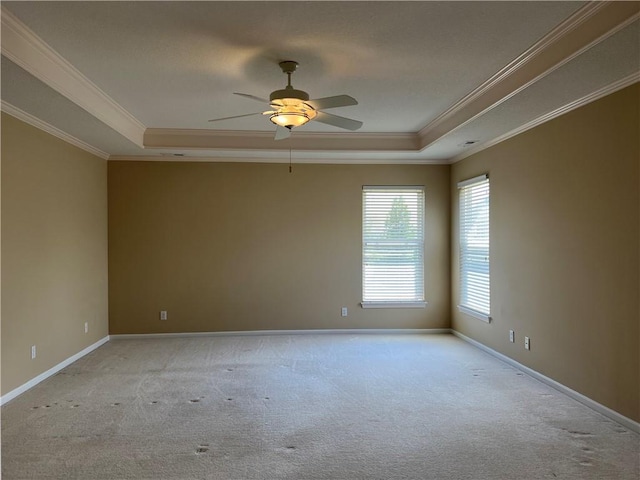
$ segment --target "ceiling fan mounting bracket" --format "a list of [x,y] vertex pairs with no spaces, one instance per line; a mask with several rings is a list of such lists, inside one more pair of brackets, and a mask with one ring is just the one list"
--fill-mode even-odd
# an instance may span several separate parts
[[279,65],[283,72],[284,73],[289,75],[293,73],[297,69],[298,63],[299,62],[294,61],[286,60],[288,61],[283,61],[279,62]]

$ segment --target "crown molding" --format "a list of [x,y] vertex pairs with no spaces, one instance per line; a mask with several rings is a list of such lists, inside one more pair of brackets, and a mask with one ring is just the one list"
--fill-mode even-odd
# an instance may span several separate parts
[[436,118],[418,132],[420,146],[423,150],[441,138],[494,108],[603,40],[640,18],[637,2],[593,1],[583,6],[518,57]]
[[296,133],[286,140],[274,141],[273,132],[247,131],[229,131],[213,130],[148,128],[144,135],[144,149],[157,149],[161,148],[189,150],[218,149],[238,149],[242,150],[253,149],[273,151],[291,148],[298,150],[319,151],[406,152],[419,152],[419,146],[418,138],[415,134],[375,133]]
[[137,145],[142,147],[145,126],[117,103],[47,44],[15,16],[5,8],[1,6],[2,54],[28,72],[84,109],[110,127]]
[[640,81],[640,72],[636,72],[628,76],[561,107],[537,118],[521,126],[478,146],[470,149],[450,159],[449,163],[453,164],[461,160],[484,150],[558,117],[613,93]]
[[2,111],[26,123],[50,134],[87,152],[97,156],[106,160],[109,158],[109,154],[73,136],[68,134],[44,121],[22,110],[3,100],[0,104]]
[[[284,164],[290,164],[289,151],[283,153],[280,158],[256,156],[256,157],[194,156],[183,156],[185,157],[143,155],[137,156],[113,155],[109,157],[109,162],[119,161],[124,162],[162,162],[185,163],[253,163]],[[291,161],[294,166],[301,164],[332,165],[447,165],[448,161],[419,158],[412,159],[402,158],[368,158],[365,156],[361,158],[349,158],[334,156],[330,158],[296,158],[294,150],[294,155]]]

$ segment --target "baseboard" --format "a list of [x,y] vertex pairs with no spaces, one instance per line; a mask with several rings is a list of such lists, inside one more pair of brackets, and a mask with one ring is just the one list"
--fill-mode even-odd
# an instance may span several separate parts
[[463,340],[499,359],[547,385],[561,392],[599,413],[620,424],[628,429],[640,434],[640,423],[633,420],[615,411],[556,381],[516,361],[511,358],[496,351],[471,338],[452,329],[451,333]]
[[299,330],[268,330],[246,331],[197,332],[164,333],[142,334],[116,334],[110,335],[110,340],[123,339],[169,338],[180,337],[209,336],[246,336],[269,335],[294,335],[327,334],[400,334],[448,334],[452,331],[448,328],[436,328],[434,329],[321,329]]
[[109,341],[109,336],[106,336],[95,343],[87,347],[81,351],[63,361],[17,388],[0,397],[0,405],[3,405],[36,385],[46,379],[55,374],[64,368],[81,358]]

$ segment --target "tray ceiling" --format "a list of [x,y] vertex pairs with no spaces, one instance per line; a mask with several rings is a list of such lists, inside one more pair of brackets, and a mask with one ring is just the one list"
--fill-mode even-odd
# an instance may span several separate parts
[[[448,163],[639,80],[640,60],[640,2],[99,2],[2,2],[2,109],[109,159],[175,160],[174,154],[201,161],[288,161],[288,148],[294,149],[296,161],[321,162],[387,162]],[[273,141],[274,126],[265,117],[257,116],[212,123],[207,119],[258,112],[269,107],[232,94],[242,92],[264,97],[287,83],[277,63],[288,58],[301,64],[293,79],[294,86],[307,91],[314,98],[347,93],[359,100],[356,106],[338,108],[330,112],[365,122],[357,133],[313,122],[294,130],[290,140]]]

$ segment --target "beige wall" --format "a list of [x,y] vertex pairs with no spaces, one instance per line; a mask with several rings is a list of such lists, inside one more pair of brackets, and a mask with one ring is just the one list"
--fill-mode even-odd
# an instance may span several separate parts
[[[459,162],[452,166],[297,165],[290,175],[286,165],[252,164],[109,162],[109,333],[134,333],[341,328],[437,328],[449,326],[635,420],[640,420],[639,404],[640,236],[638,84]],[[2,395],[107,335],[107,169],[106,162],[3,114],[2,119]],[[363,310],[358,305],[361,295],[361,186],[367,184],[424,184],[426,189],[425,309]],[[457,181],[489,171],[491,177],[492,323],[487,324],[457,311],[457,246]],[[525,334],[533,339],[531,352],[522,348]],[[516,344],[508,343],[508,329],[516,330]],[[159,321],[158,310],[169,310],[169,320]],[[39,357],[30,361],[29,349],[35,343]],[[349,307],[349,317],[340,317],[341,306]],[[90,334],[82,333],[85,320],[90,322]]]
[[[298,329],[378,328],[449,328],[449,259],[450,237],[449,210],[449,166],[295,165],[292,175],[285,164],[207,163],[109,162],[109,261],[110,329],[111,334],[136,333]],[[425,309],[364,310],[358,306],[361,299],[361,248],[362,184],[395,184],[426,185],[425,291],[428,304]],[[168,310],[168,321],[159,321],[159,310]],[[348,318],[340,317],[341,306],[349,307]]]
[[[636,84],[468,158],[452,166],[451,183],[453,221],[452,252],[458,252],[456,224],[458,215],[456,182],[486,172],[491,176],[491,221],[492,323],[488,324],[458,312],[458,255],[452,255],[452,326],[458,331],[635,420],[640,420],[639,375],[639,290],[639,203],[639,88]],[[516,344],[508,342],[508,329],[516,330]],[[523,345],[524,335],[531,337],[531,351],[526,351]]]
[[[107,247],[107,174],[105,161],[3,113],[2,118],[2,184],[1,188],[2,226],[2,278],[1,375],[3,395],[18,387],[104,337],[108,334]],[[30,360],[30,345],[37,345],[37,358]],[[84,334],[84,322],[89,322],[89,333]]]

